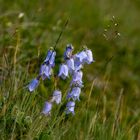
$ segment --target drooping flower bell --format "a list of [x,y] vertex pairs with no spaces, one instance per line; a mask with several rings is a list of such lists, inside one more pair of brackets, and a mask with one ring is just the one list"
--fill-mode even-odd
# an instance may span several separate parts
[[82,82],[83,72],[80,70],[76,71],[75,71],[72,78],[71,85],[72,86],[73,85],[81,87],[83,87],[83,80]]
[[83,51],[79,52],[79,53],[75,55],[75,61],[77,61],[81,63],[82,65],[84,63],[84,59],[86,59],[87,55],[85,51]]
[[74,63],[75,71],[81,70],[83,68],[83,64],[86,62],[84,61],[87,56],[85,52],[83,51],[79,53],[74,55],[73,57],[74,59]]
[[40,69],[40,73],[39,74],[42,78],[44,80],[47,78],[51,79],[50,78],[50,77],[52,74],[52,69],[50,65],[42,64]]
[[52,49],[54,48],[50,48],[50,49],[47,54],[46,59],[45,57],[44,63],[46,63],[46,64],[51,66],[52,67],[56,66],[55,65],[55,60],[56,52]]
[[74,81],[78,81],[82,82],[83,72],[81,70],[74,72],[72,81],[73,80]]
[[57,52],[53,51],[52,55],[49,61],[49,63],[53,68],[55,65],[55,59],[56,53]]
[[81,92],[81,88],[77,87],[73,87],[71,91],[68,93],[67,98],[69,99],[72,98],[75,102],[75,100],[79,100],[79,97]]
[[48,62],[53,52],[53,49],[52,48],[48,50],[46,57],[44,61],[44,62]]
[[74,65],[74,61],[73,58],[71,58],[69,59],[66,60],[67,67],[68,65],[69,73],[72,74],[73,73],[75,69]]
[[68,66],[65,64],[61,64],[59,70],[59,74],[57,75],[63,79],[66,79],[68,76]]
[[47,101],[46,100],[42,113],[45,115],[50,115],[50,112],[52,108],[52,103]]
[[89,48],[88,50],[87,47],[84,47],[84,50],[75,55],[74,58],[75,70],[80,70],[81,69],[83,64],[87,63],[88,64],[92,64],[90,63],[94,62],[93,55],[92,56],[92,52]]
[[65,61],[66,59],[70,59],[72,56],[72,52],[74,48],[72,45],[73,44],[68,44],[66,47],[66,49],[64,53],[64,57]]
[[66,106],[66,114],[68,114],[72,113],[74,115],[75,114],[74,110],[75,106],[75,102],[71,101],[69,101]]
[[28,88],[30,92],[34,91],[35,89],[39,84],[39,80],[38,79],[34,79],[29,83]]
[[85,50],[85,51],[87,55],[87,56],[84,60],[86,63],[91,64],[93,62],[94,62],[92,51],[88,49]]
[[75,71],[81,70],[83,68],[83,64],[78,60],[77,62],[77,59],[74,59],[74,63]]
[[61,102],[62,95],[61,92],[62,91],[56,90],[53,92],[53,96],[51,101],[54,102],[56,102],[56,104],[62,103]]

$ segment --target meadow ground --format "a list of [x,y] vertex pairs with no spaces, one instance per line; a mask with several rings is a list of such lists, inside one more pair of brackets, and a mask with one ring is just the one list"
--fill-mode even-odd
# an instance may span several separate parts
[[[0,0],[0,139],[5,140],[34,139],[49,140],[140,140],[140,58],[140,20],[139,16],[140,10],[140,0],[98,0],[73,0],[69,1],[53,0],[41,0],[43,1],[33,0],[28,1],[20,0]],[[76,102],[75,115],[66,116],[64,112],[66,103],[65,99],[70,81],[69,79],[65,81],[59,79],[58,88],[62,90],[63,95],[62,104],[54,106],[50,118],[41,114],[44,103],[52,93],[54,88],[54,77],[50,80],[42,81],[37,89],[31,95],[25,86],[38,74],[39,68],[46,55],[48,48],[53,46],[67,18],[69,22],[60,40],[56,49],[57,53],[55,71],[56,74],[67,43],[72,43],[75,48],[74,53],[81,50],[83,45],[87,45],[92,51],[96,62],[83,68],[84,74],[83,78],[84,84],[80,98],[80,102]]]

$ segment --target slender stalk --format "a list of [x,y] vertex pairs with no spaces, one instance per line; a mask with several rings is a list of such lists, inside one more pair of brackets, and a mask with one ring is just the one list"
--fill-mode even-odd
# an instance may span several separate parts
[[67,19],[65,23],[63,28],[62,29],[56,41],[54,46],[54,50],[55,50],[60,39],[67,25],[68,25],[69,19]]
[[119,123],[119,118],[120,112],[122,101],[123,91],[125,90],[121,89],[119,98],[118,99],[117,106],[116,110],[115,117],[112,130],[112,137],[113,139],[116,133],[116,128],[118,127]]

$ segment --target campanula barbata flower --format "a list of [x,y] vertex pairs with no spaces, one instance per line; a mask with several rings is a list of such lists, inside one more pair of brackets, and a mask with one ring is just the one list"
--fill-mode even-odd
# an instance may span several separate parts
[[79,61],[78,61],[75,59],[74,58],[74,63],[75,71],[81,70],[83,68],[83,64]]
[[71,88],[73,86],[83,87],[83,80],[82,82],[83,72],[80,70],[76,71],[75,70],[72,77],[71,86],[70,84]]
[[90,63],[94,62],[93,55],[92,56],[92,51],[91,50],[86,48],[87,49],[85,49],[81,52],[75,55],[74,57],[75,69],[77,69],[77,70],[82,68],[82,65],[86,63],[88,64],[92,64]]
[[69,101],[66,106],[66,114],[68,114],[72,113],[74,115],[75,114],[74,110],[75,106],[75,102],[71,101]]
[[68,99],[71,98],[75,101],[75,100],[79,100],[79,97],[81,92],[81,88],[77,87],[73,87],[71,91],[68,93],[67,97]]
[[44,64],[42,64],[40,69],[40,73],[39,73],[41,76],[43,80],[47,78],[51,78],[50,77],[52,73],[52,69],[51,66]]
[[82,83],[83,72],[80,70],[76,71],[75,71],[72,78],[72,82],[74,82],[78,81]]
[[56,53],[57,52],[53,51],[52,55],[49,60],[49,64],[53,67],[55,66],[55,59]]
[[46,59],[45,57],[44,63],[46,63],[46,64],[51,66],[54,67],[55,65],[55,60],[56,52],[54,50],[50,49],[47,54]]
[[50,112],[52,108],[52,103],[47,101],[46,100],[42,113],[46,115],[50,115]]
[[85,50],[85,51],[87,55],[87,56],[84,61],[89,64],[92,64],[90,63],[94,62],[92,51],[88,49]]
[[49,49],[51,50],[48,50],[46,57],[44,61],[44,62],[48,62],[53,52],[53,49]]
[[72,52],[74,48],[73,48],[72,44],[68,44],[66,47],[66,49],[64,53],[64,59],[70,59],[72,56]]
[[53,93],[53,96],[51,101],[54,102],[56,102],[56,104],[59,104],[61,101],[62,96],[61,91],[57,90],[56,89]]
[[30,92],[34,91],[37,86],[39,85],[39,80],[37,79],[33,79],[28,86],[28,88]]
[[78,61],[83,64],[85,59],[87,58],[87,55],[85,51],[83,51],[79,52],[79,53],[75,55],[75,60]]
[[67,67],[68,65],[69,73],[72,74],[73,73],[75,69],[74,65],[74,61],[73,58],[71,58],[69,59],[66,60]]
[[68,66],[65,64],[61,64],[59,70],[59,74],[57,75],[63,79],[66,79],[68,76]]

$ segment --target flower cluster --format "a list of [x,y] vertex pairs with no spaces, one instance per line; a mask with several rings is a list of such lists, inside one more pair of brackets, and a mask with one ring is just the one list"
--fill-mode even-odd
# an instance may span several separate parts
[[[93,57],[92,52],[91,50],[85,47],[82,51],[74,55],[73,56],[73,51],[74,47],[70,44],[68,44],[64,53],[64,63],[60,64],[59,73],[58,72],[58,77],[64,80],[70,76],[72,79],[70,85],[69,91],[67,95],[67,101],[68,101],[66,105],[66,114],[70,114],[70,113],[74,114],[75,102],[76,100],[80,101],[79,97],[81,92],[81,88],[84,86],[83,83],[82,79],[83,75],[82,69],[85,63],[86,64],[90,64],[95,61],[94,60]],[[38,78],[33,79],[28,86],[29,91],[31,92],[35,90],[35,88],[39,85],[39,81],[41,77],[43,81],[44,80],[47,78],[50,79],[50,77],[52,74],[52,70],[55,65],[55,61],[56,51],[51,48],[48,52],[46,57],[42,65],[41,66],[39,74],[37,77]],[[51,97],[50,101],[46,101],[43,109],[42,113],[46,115],[49,115],[51,111],[53,103],[59,104],[60,103],[61,103],[62,94],[60,90],[56,90],[53,92],[52,99]]]
[[43,81],[44,80],[46,80],[44,79],[49,78],[50,79],[51,74],[52,76],[52,69],[55,65],[55,60],[56,52],[52,49],[54,48],[50,48],[44,61],[40,68],[40,71],[38,76],[36,77],[38,78],[33,79],[28,86],[29,91],[31,92],[35,90],[35,88],[39,85],[39,81],[41,77]]
[[[70,53],[71,55],[69,58],[68,56],[66,61],[69,62],[66,64],[72,64],[69,66],[74,66],[72,70],[71,67],[69,69],[70,75],[71,73],[72,79],[70,85],[70,89],[67,95],[67,98],[68,102],[66,106],[66,114],[72,113],[73,114],[74,114],[75,102],[77,100],[79,101],[80,100],[79,97],[81,92],[81,88],[84,86],[83,83],[82,79],[83,75],[82,69],[84,65],[84,64],[88,63],[86,64],[92,64],[90,63],[94,62],[93,57],[91,50],[90,50],[86,48],[83,48],[85,49],[80,52],[74,55],[72,55],[72,52]],[[69,53],[66,53],[64,54],[68,54]],[[67,48],[66,51],[67,52]]]

